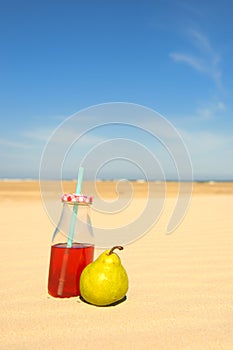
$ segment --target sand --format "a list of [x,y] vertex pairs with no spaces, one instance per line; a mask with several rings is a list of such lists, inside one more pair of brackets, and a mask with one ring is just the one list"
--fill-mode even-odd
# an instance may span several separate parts
[[[52,298],[47,293],[47,280],[51,239],[54,228],[43,208],[37,182],[12,182],[0,181],[0,205],[1,249],[0,260],[1,278],[0,301],[0,350],[83,349],[108,349],[209,350],[231,350],[233,346],[233,236],[232,228],[233,183],[203,183],[195,184],[192,200],[188,211],[181,225],[170,235],[165,234],[166,225],[175,204],[177,188],[176,184],[169,183],[166,202],[162,215],[157,223],[146,235],[129,245],[119,254],[129,276],[130,286],[127,296],[127,300],[117,306],[104,308],[92,306],[82,302],[79,298],[61,299]],[[100,192],[109,197],[114,187],[113,183],[99,183]],[[138,183],[136,188],[138,202],[142,200],[146,185]],[[67,189],[74,187],[71,182],[63,186]],[[95,256],[103,251],[96,249]]]

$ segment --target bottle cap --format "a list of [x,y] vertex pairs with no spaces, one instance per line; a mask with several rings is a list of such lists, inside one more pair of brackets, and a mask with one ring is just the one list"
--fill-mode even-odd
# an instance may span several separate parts
[[62,202],[66,202],[72,204],[72,203],[87,204],[92,204],[93,200],[94,199],[90,196],[88,196],[81,194],[75,194],[77,193],[68,194],[64,193],[61,198]]

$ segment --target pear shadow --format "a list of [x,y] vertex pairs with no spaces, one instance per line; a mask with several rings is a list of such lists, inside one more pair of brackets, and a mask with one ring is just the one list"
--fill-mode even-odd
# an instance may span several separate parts
[[126,301],[127,297],[128,296],[125,296],[121,299],[113,303],[106,305],[96,305],[88,302],[81,296],[78,298],[83,302],[90,305],[98,307],[108,307],[115,306],[122,303],[122,302]]

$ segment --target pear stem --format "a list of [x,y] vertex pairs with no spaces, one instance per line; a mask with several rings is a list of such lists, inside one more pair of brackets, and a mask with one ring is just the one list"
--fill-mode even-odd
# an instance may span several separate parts
[[115,246],[112,248],[111,249],[108,254],[109,255],[111,255],[115,249],[123,250],[124,248],[121,246]]

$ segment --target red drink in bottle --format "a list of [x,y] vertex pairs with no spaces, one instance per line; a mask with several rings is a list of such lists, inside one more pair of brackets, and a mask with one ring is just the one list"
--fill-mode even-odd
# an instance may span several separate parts
[[51,246],[50,264],[48,284],[48,290],[49,294],[55,297],[62,297],[60,298],[76,296],[80,295],[79,286],[79,281],[82,270],[90,263],[93,261],[94,249],[94,245],[90,244],[80,243],[73,243],[71,248],[67,248],[66,243],[56,244]]
[[81,194],[63,194],[62,199],[63,207],[61,215],[53,236],[50,257],[50,263],[48,281],[48,292],[51,296],[63,298],[67,297],[80,296],[79,285],[80,275],[86,266],[93,261],[94,251],[94,238],[90,216],[90,206],[92,202],[92,197],[85,196]]

